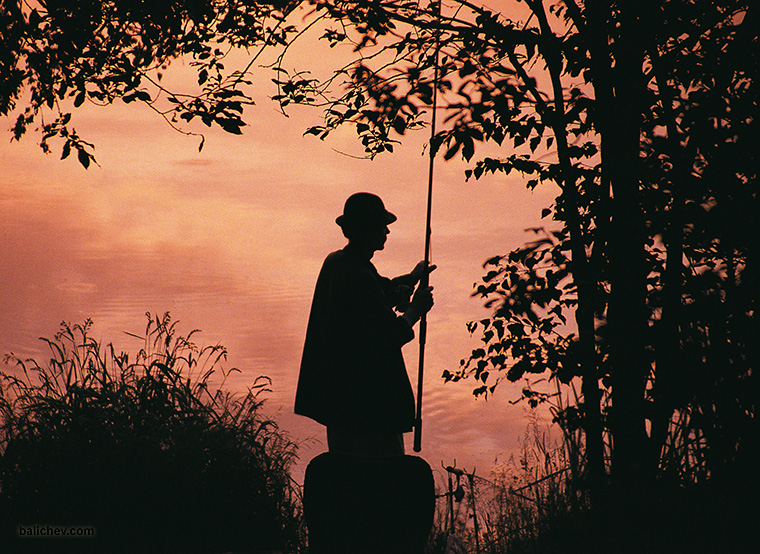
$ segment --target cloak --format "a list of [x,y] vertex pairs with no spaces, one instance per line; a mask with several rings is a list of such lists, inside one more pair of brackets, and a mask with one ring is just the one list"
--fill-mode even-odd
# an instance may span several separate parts
[[400,348],[415,337],[408,322],[394,311],[394,306],[401,300],[396,293],[398,285],[414,286],[410,275],[391,280],[381,276],[369,260],[360,256],[349,246],[327,256],[320,272],[315,289],[304,346],[295,401],[295,413],[309,417],[326,426],[363,431],[403,433],[412,430],[414,418],[414,397]]

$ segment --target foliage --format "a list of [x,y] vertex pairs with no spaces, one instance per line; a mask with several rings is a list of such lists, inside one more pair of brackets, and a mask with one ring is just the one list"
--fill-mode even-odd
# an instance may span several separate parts
[[[468,324],[468,329],[472,334],[481,328],[485,347],[475,349],[456,373],[444,371],[444,380],[458,381],[472,374],[475,379],[484,383],[473,391],[476,396],[493,393],[499,381],[498,377],[487,387],[491,373],[501,371],[507,367],[506,378],[513,382],[521,380],[527,374],[542,374],[549,371],[565,384],[580,375],[578,358],[573,355],[574,333],[567,331],[568,317],[577,306],[575,285],[571,278],[566,235],[560,231],[548,232],[542,228],[533,230],[542,237],[514,251],[507,256],[497,256],[488,260],[484,266],[489,270],[477,286],[474,294],[487,300],[484,306],[494,309],[492,317]],[[541,397],[534,391],[525,390],[524,396],[532,407],[537,407]]]
[[[631,412],[643,434],[645,417],[652,427],[648,443],[641,443],[639,455],[656,468],[684,482],[694,482],[723,471],[755,452],[757,388],[749,386],[758,355],[749,336],[757,332],[756,245],[752,231],[740,225],[753,219],[744,209],[757,210],[757,154],[749,151],[758,126],[749,106],[758,106],[757,58],[741,55],[751,46],[756,52],[757,36],[751,32],[747,5],[738,1],[714,5],[672,2],[664,5],[659,18],[650,23],[654,42],[641,45],[645,102],[641,102],[640,143],[633,152],[641,159],[641,168],[627,170],[637,176],[632,218],[624,219],[615,205],[614,177],[611,188],[604,175],[613,175],[613,163],[590,155],[587,160],[596,163],[595,176],[570,158],[564,168],[557,150],[558,166],[545,176],[563,186],[553,217],[564,225],[561,231],[486,263],[487,273],[474,292],[495,307],[492,317],[470,324],[470,331],[480,330],[486,348],[475,349],[458,372],[444,375],[454,381],[471,374],[482,381],[475,394],[494,390],[487,378],[502,369],[511,381],[548,369],[563,383],[576,376],[597,380],[611,393],[608,423],[621,418],[623,402],[617,408],[613,393],[629,384],[614,379],[625,371],[641,371],[632,391],[644,402],[638,414]],[[582,70],[597,96],[587,98],[581,113],[568,108],[564,117],[588,121],[602,148],[614,138],[598,115],[611,107],[603,105],[599,73],[591,63]],[[564,78],[573,81],[577,46],[592,47],[592,38],[568,8],[570,26],[563,38]],[[640,272],[643,304],[613,313],[614,292],[622,289],[624,276]],[[566,326],[565,312],[575,307],[577,330],[582,333],[581,310],[593,313],[592,357],[582,353],[583,338]],[[640,369],[623,370],[614,341],[640,341]],[[634,253],[620,259],[615,242],[640,242],[638,267]],[[590,413],[585,400],[578,418],[557,417],[562,424],[581,423]],[[551,67],[552,53],[540,44],[535,55]],[[646,324],[638,338],[633,308],[642,313]],[[616,221],[633,221],[642,234],[637,240],[636,226],[616,232]],[[550,91],[562,101],[570,85]],[[534,404],[541,398],[528,388],[525,397]],[[566,173],[580,170],[570,182]],[[584,365],[596,371],[584,375]],[[721,222],[728,215],[733,224]]]
[[445,492],[440,493],[439,506],[444,507],[438,516],[428,551],[430,554],[447,552],[445,544],[456,542],[460,553],[499,554],[508,552],[531,553],[565,551],[572,552],[582,544],[585,552],[593,551],[584,536],[589,530],[589,503],[582,486],[582,471],[573,452],[577,447],[567,437],[557,443],[547,438],[547,430],[540,428],[535,412],[531,410],[529,423],[522,441],[519,454],[493,469],[485,476],[456,467],[446,467],[448,482]]
[[[296,2],[256,2],[236,0],[144,2],[104,0],[82,0],[26,2],[21,0],[1,0],[0,16],[0,115],[10,115],[21,100],[25,105],[11,130],[16,141],[37,121],[42,138],[41,145],[45,153],[50,150],[49,141],[56,136],[63,140],[62,159],[76,151],[79,162],[86,168],[94,161],[93,146],[80,137],[72,125],[72,107],[77,108],[87,101],[106,106],[120,99],[125,103],[140,102],[157,112],[174,127],[197,118],[206,126],[217,125],[228,133],[239,134],[245,123],[242,118],[244,108],[253,101],[241,88],[251,84],[246,73],[256,58],[244,69],[226,69],[226,57],[237,48],[257,48],[286,42],[294,29],[283,21]],[[171,91],[162,84],[162,77],[173,61],[184,57],[197,74],[197,92]],[[52,119],[44,117],[46,111],[52,112]]]
[[[683,554],[729,550],[748,551],[755,542],[748,512],[732,498],[726,499],[727,490],[723,485],[713,488],[703,485],[666,488],[648,488],[642,492],[648,508],[643,521],[635,521],[636,533],[631,536],[623,530],[631,521],[621,521],[609,498],[602,500],[606,509],[593,511],[583,468],[578,465],[578,443],[571,437],[564,436],[559,440],[551,439],[549,429],[542,427],[531,410],[529,424],[521,441],[519,454],[491,471],[487,476],[456,467],[445,467],[449,485],[439,487],[439,510],[426,554],[550,554],[560,552],[571,554],[624,553]],[[750,502],[751,493],[737,491],[739,496]],[[458,547],[455,551],[446,547],[452,543]]]
[[38,524],[92,526],[96,531],[96,538],[44,542],[40,547],[103,552],[211,552],[276,548],[295,553],[303,540],[297,493],[288,475],[296,447],[261,410],[268,379],[258,378],[243,398],[210,387],[218,376],[227,351],[219,345],[199,348],[192,341],[195,331],[180,337],[168,315],[148,317],[144,346],[132,359],[128,353],[119,353],[91,338],[91,320],[73,326],[65,323],[49,344],[52,359],[45,365],[9,357],[18,370],[0,375],[0,500],[4,540],[16,536],[16,526]]

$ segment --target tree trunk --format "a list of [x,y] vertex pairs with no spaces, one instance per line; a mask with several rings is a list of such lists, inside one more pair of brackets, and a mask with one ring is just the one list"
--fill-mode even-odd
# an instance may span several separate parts
[[528,5],[537,17],[544,42],[542,54],[546,61],[552,82],[553,110],[550,121],[557,147],[557,155],[562,171],[558,184],[563,192],[557,203],[558,210],[562,210],[571,238],[571,254],[573,279],[577,286],[578,304],[575,314],[576,324],[578,328],[578,343],[581,360],[584,430],[588,478],[593,500],[605,478],[604,451],[600,409],[601,393],[598,383],[599,378],[596,345],[596,332],[594,316],[595,292],[585,245],[586,241],[579,212],[580,202],[578,191],[578,182],[570,156],[563,87],[561,82],[562,62],[559,41],[550,28],[542,0],[529,0]]
[[644,49],[642,44],[640,18],[634,3],[626,3],[621,10],[619,26],[613,48],[615,66],[612,73],[614,92],[612,106],[616,115],[614,125],[609,125],[602,155],[604,165],[608,168],[612,189],[612,211],[609,255],[610,265],[609,279],[611,292],[608,316],[610,339],[614,453],[613,458],[613,480],[625,488],[636,486],[643,476],[646,465],[645,387],[648,372],[646,354],[647,310],[646,305],[645,240],[639,190],[641,112],[640,103],[645,94],[642,70]]
[[644,52],[640,30],[642,8],[634,2],[622,3],[615,21],[610,0],[588,0],[584,10],[596,104],[595,127],[600,134],[603,182],[610,182],[611,214],[608,222],[600,221],[600,226],[608,225],[608,238],[610,299],[607,314],[611,363],[612,403],[611,425],[613,440],[612,478],[614,482],[626,488],[639,480],[646,465],[645,384],[648,372],[645,352],[647,326],[644,234],[639,195],[639,165],[641,116],[640,101],[644,96],[642,65]]

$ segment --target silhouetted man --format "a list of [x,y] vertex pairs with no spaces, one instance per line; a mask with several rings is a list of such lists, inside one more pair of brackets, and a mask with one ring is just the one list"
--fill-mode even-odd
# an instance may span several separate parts
[[423,276],[436,268],[420,262],[411,273],[391,280],[380,276],[370,260],[375,252],[384,248],[391,223],[398,218],[387,210],[378,196],[368,193],[358,193],[348,197],[343,214],[336,219],[349,243],[344,248],[328,255],[317,280],[305,342],[295,403],[295,412],[313,419],[327,427],[328,449],[334,453],[370,457],[404,454],[403,433],[412,430],[414,418],[414,397],[400,348],[414,338],[413,325],[433,306],[432,287],[418,287],[410,301],[411,292]]

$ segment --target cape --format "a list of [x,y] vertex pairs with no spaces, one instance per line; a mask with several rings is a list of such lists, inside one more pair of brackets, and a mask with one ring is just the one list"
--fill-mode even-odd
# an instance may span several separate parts
[[400,348],[415,337],[409,323],[393,310],[399,299],[395,291],[399,284],[413,285],[410,275],[391,280],[380,276],[372,263],[353,252],[350,246],[327,256],[320,272],[315,289],[304,346],[295,401],[295,413],[309,417],[326,426],[367,431],[403,433],[412,430],[414,418],[414,397]]

